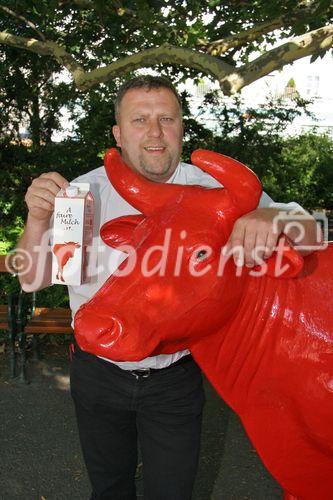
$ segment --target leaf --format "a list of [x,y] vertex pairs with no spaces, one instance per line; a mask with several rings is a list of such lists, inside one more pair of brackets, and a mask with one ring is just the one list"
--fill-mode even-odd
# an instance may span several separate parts
[[322,59],[326,54],[327,51],[326,50],[322,50],[317,53],[312,55],[310,60],[310,64],[311,63],[315,62],[318,58]]

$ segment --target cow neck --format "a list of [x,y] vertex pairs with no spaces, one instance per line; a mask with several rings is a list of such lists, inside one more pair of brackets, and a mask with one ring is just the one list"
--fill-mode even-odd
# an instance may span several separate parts
[[243,294],[238,306],[232,318],[212,337],[203,340],[191,348],[194,357],[218,392],[236,412],[245,404],[251,391],[251,385],[262,371],[269,372],[270,355],[276,348],[275,344],[278,339],[283,323],[284,312],[288,301],[296,302],[291,298],[294,293],[293,280],[274,279],[266,276],[259,278],[247,276]]

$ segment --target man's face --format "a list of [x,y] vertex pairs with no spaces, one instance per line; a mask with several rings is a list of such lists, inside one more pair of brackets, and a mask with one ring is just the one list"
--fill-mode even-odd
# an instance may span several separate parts
[[167,88],[150,89],[141,88],[139,89],[131,89],[125,93],[120,105],[118,120],[118,124],[113,127],[113,133],[118,145],[121,149],[124,161],[133,169],[152,181],[165,182],[170,178],[179,163],[182,145],[183,129],[181,111],[177,100],[173,93]]

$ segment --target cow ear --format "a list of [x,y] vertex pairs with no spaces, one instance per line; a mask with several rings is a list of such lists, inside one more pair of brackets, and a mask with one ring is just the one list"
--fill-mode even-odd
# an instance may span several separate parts
[[277,249],[270,258],[266,260],[267,268],[267,275],[276,278],[293,278],[299,275],[303,267],[304,262],[303,258],[299,252],[293,248],[291,244],[288,243],[288,239],[285,237],[281,237],[278,243]]
[[140,224],[145,218],[145,216],[140,214],[141,215],[131,215],[119,217],[107,222],[101,227],[100,232],[101,237],[106,245],[114,248],[118,248],[120,246],[127,245],[131,244],[133,232],[139,223]]

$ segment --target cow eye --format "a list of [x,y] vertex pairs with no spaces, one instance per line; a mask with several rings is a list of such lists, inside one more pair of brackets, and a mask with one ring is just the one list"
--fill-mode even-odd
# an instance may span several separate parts
[[198,261],[202,261],[206,259],[208,254],[206,250],[201,250],[197,252],[196,257],[196,258]]

